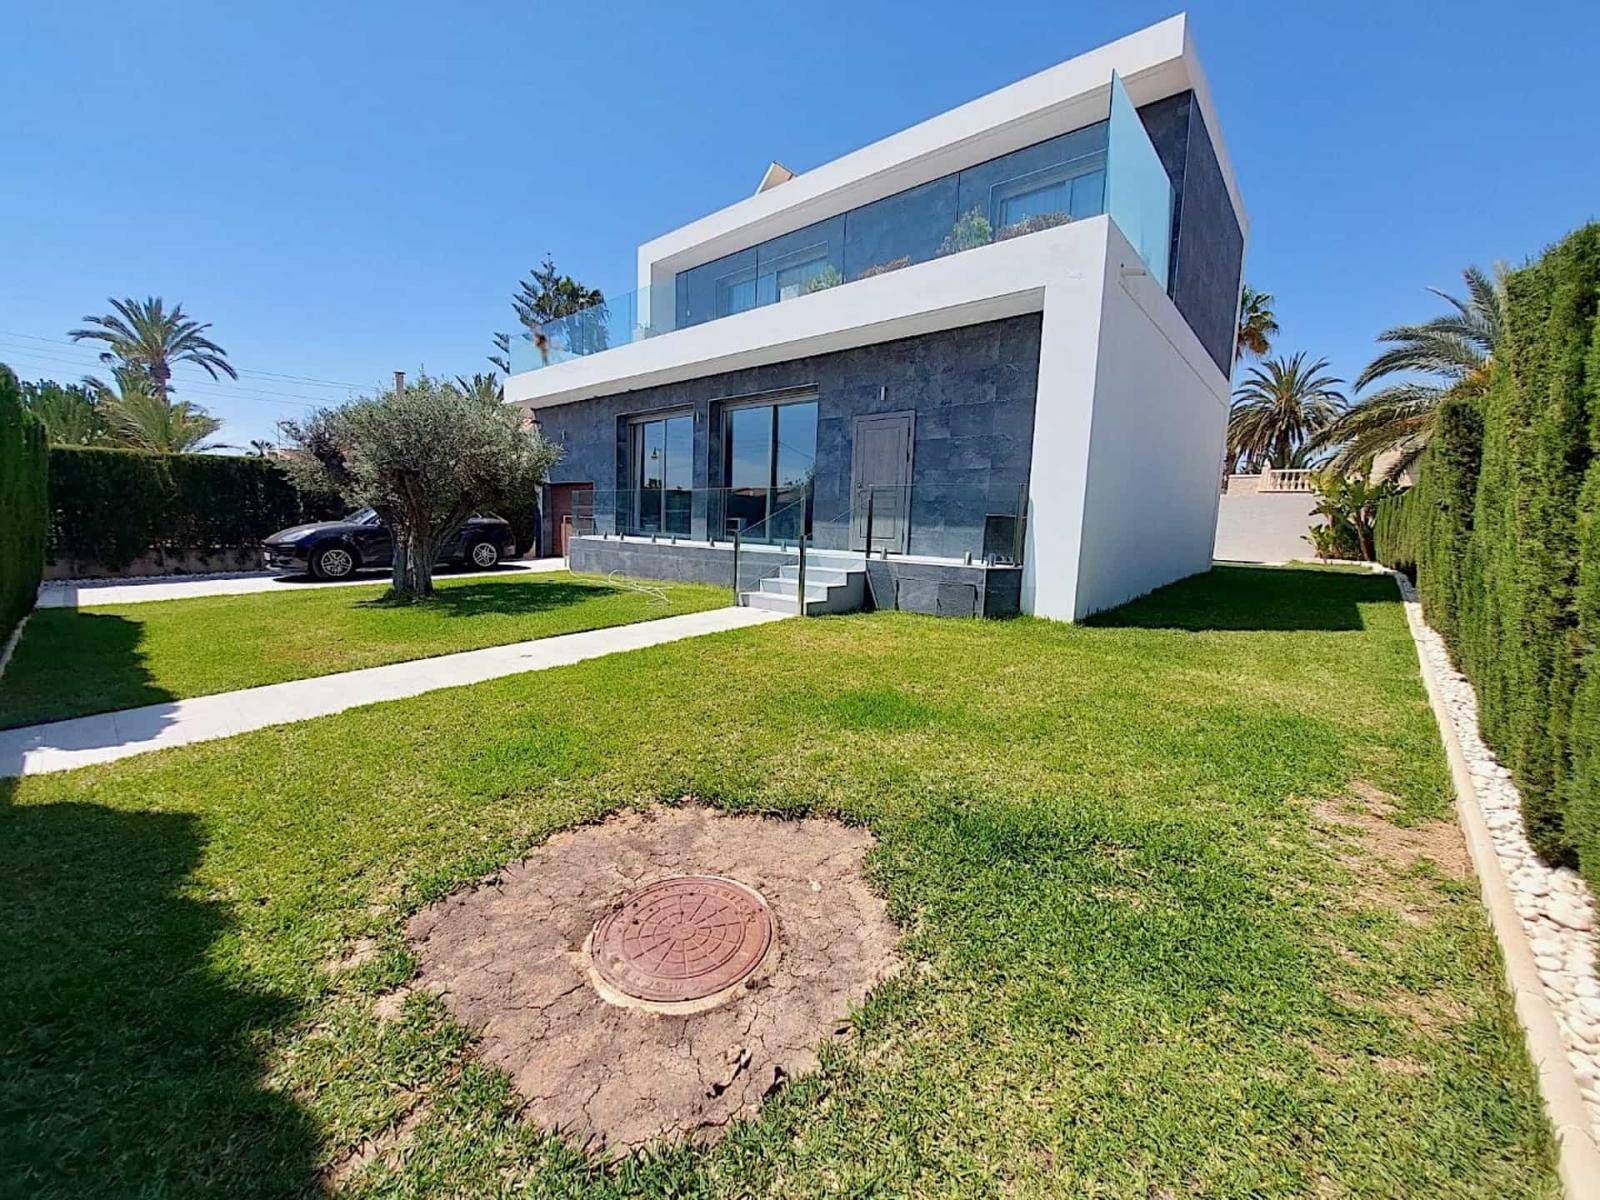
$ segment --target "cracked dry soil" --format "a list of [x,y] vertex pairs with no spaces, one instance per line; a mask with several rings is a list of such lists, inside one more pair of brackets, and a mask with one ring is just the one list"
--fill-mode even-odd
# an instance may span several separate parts
[[[616,1156],[660,1139],[716,1140],[732,1119],[752,1115],[772,1088],[818,1066],[817,1049],[873,987],[899,969],[898,932],[863,875],[863,860],[873,841],[867,831],[820,818],[791,821],[721,814],[696,806],[627,813],[553,837],[533,854],[484,883],[444,899],[410,919],[407,932],[420,965],[420,984],[440,995],[452,1014],[477,1033],[481,1059],[508,1072],[532,1120],[594,1150]],[[727,1004],[691,1015],[672,1015],[609,1003],[592,987],[585,941],[597,921],[630,891],[674,874],[721,874],[754,888],[765,897],[775,922],[775,941],[762,965]]]

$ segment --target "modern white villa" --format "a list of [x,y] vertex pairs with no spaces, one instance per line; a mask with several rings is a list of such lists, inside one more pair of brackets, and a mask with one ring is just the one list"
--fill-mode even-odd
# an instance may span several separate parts
[[1211,564],[1247,220],[1186,17],[1178,16],[1086,53],[798,175],[773,163],[755,194],[639,247],[637,289],[516,340],[506,394],[566,448],[545,495],[545,544],[581,570],[732,582],[752,605],[834,611],[862,605],[970,615],[1024,613],[1075,621]]

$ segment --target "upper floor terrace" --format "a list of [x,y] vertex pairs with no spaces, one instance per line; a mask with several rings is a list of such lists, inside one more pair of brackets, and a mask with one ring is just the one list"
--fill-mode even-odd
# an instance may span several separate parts
[[[1108,214],[1226,372],[1244,245],[1244,215],[1220,139],[1184,17],[1176,17],[1064,63],[784,182],[638,248],[638,287],[607,294],[605,302],[513,338],[513,375],[546,368],[906,269]],[[559,372],[510,390],[513,400],[560,394]]]

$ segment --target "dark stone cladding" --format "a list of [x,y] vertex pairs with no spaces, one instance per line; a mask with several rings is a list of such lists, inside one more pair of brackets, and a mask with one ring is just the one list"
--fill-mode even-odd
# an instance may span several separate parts
[[[988,567],[978,564],[916,562],[892,558],[873,560],[868,568],[867,608],[907,611],[932,615],[1001,618],[1019,614],[1022,570],[1014,567]],[[573,571],[731,586],[734,554],[730,544],[704,546],[580,537],[571,541],[569,562]],[[763,578],[776,574],[779,565],[795,562],[794,555],[775,555],[747,552],[740,557],[738,591],[757,591]],[[833,567],[837,559],[818,564]]]
[[1231,373],[1244,241],[1203,116],[1188,90],[1141,107],[1139,115],[1173,183],[1175,193],[1170,291],[1175,304],[1223,374]]
[[637,416],[667,411],[694,412],[694,488],[723,487],[723,419],[728,402],[814,390],[818,406],[814,512],[817,543],[824,548],[846,548],[847,530],[840,517],[849,510],[854,418],[865,415],[909,410],[915,412],[909,553],[941,557],[982,556],[985,517],[1017,513],[1029,479],[1042,317],[1033,314],[538,409],[544,434],[564,447],[566,453],[550,474],[551,483],[590,483],[603,492],[627,487],[628,424]]

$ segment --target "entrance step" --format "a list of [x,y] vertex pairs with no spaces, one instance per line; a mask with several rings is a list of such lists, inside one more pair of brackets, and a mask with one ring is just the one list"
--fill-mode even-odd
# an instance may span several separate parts
[[[866,576],[864,568],[849,569],[815,568],[808,562],[804,602],[806,615],[834,614],[858,611],[864,605]],[[745,606],[797,615],[800,609],[798,565],[789,565],[781,568],[779,575],[761,580],[759,590],[743,593],[740,600]]]

